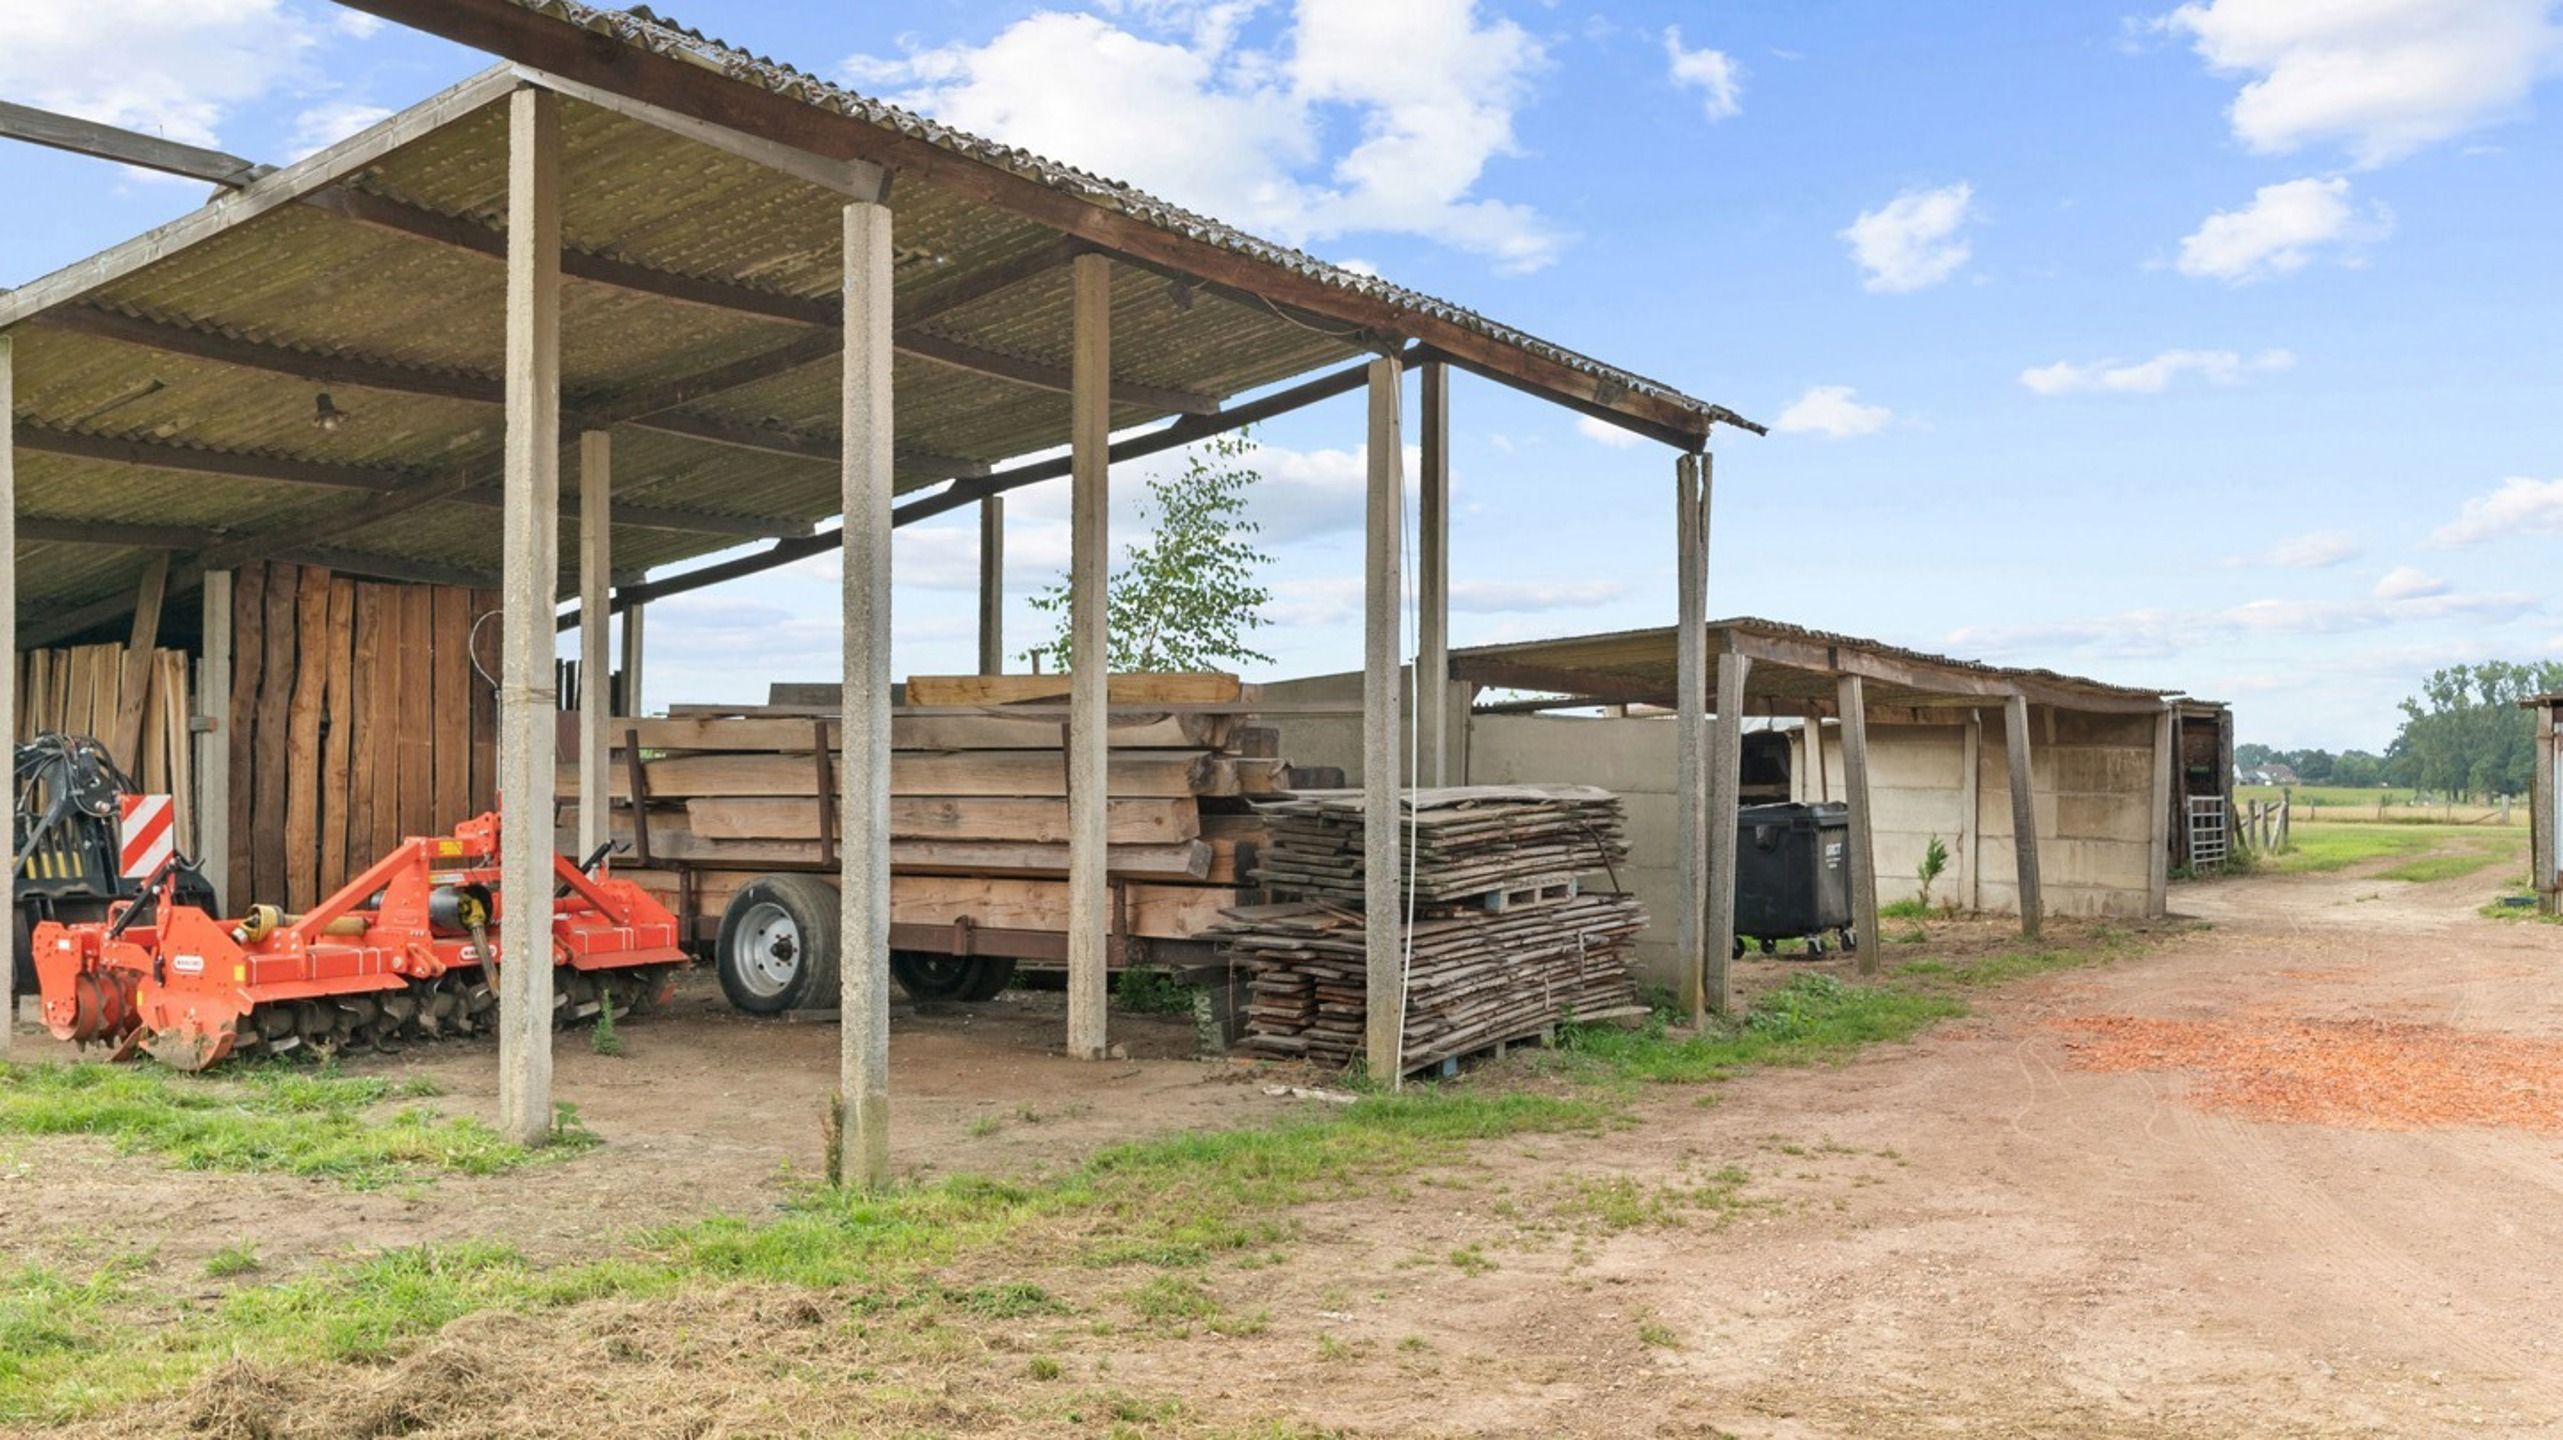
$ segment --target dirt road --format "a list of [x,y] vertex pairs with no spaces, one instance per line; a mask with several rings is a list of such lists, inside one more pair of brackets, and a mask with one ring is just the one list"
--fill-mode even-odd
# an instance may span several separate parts
[[[2480,919],[2481,878],[2418,887],[2351,872],[2181,887],[2173,904],[2199,922],[2121,960],[1972,993],[1973,1014],[1839,1068],[1754,1072],[1721,1086],[1650,1091],[1627,1128],[1478,1143],[1460,1165],[1302,1211],[1281,1254],[1189,1272],[1236,1325],[1146,1319],[1127,1273],[983,1257],[953,1283],[1035,1281],[1066,1307],[893,1342],[792,1291],[737,1290],[655,1305],[621,1301],[465,1319],[399,1369],[342,1383],[402,1398],[396,1434],[857,1434],[1977,1436],[2563,1435],[2563,928]],[[715,1036],[652,1041],[678,1068],[572,1070],[610,1145],[557,1171],[427,1187],[424,1197],[329,1200],[344,1228],[370,1203],[405,1207],[438,1234],[468,1233],[475,1204],[534,1248],[560,1253],[613,1228],[603,1187],[664,1171],[637,1192],[646,1215],[769,1199],[774,1161],[814,1146],[799,1104],[759,1118],[756,1074]],[[1279,1104],[1220,1067],[1168,1059],[1099,1072],[1025,1051],[1005,1075],[929,1016],[905,1054],[937,1165],[1038,1167],[1133,1127],[1234,1124]],[[83,1433],[247,1434],[221,1416],[289,1412],[329,1389],[250,1366]],[[789,1068],[792,1086],[823,1080],[832,1035],[808,1031]],[[433,1060],[466,1101],[474,1067]],[[245,1206],[267,1180],[223,1181]],[[358,1244],[352,1227],[313,1242]]]

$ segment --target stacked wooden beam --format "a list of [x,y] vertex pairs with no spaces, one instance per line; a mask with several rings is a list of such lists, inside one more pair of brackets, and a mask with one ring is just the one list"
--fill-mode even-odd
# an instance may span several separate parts
[[102,742],[117,762],[146,792],[172,794],[180,847],[191,849],[196,842],[188,656],[173,649],[133,650],[113,643],[25,653],[21,658],[15,738],[22,743],[43,732],[88,736]]
[[[1400,885],[1412,914],[1401,1068],[1406,1072],[1544,1030],[1568,1018],[1601,1019],[1637,1013],[1629,962],[1647,917],[1635,898],[1584,884],[1610,875],[1629,855],[1618,797],[1589,787],[1469,787],[1407,792],[1408,866]],[[1273,833],[1254,872],[1278,903],[1237,908],[1220,934],[1250,984],[1245,1045],[1264,1054],[1345,1065],[1363,1053],[1367,1010],[1362,801],[1357,792],[1306,797],[1267,807]]]
[[[1008,702],[1045,699],[1059,679],[972,676],[913,678],[893,718],[891,833],[894,923],[1057,931],[1066,927],[1069,846],[1063,712],[1007,713]],[[760,706],[686,706],[663,718],[613,721],[611,834],[626,847],[617,870],[713,918],[747,879],[776,869],[832,870],[843,833],[836,812],[837,708],[801,686],[776,688],[792,699]],[[1253,700],[1233,677],[1117,677],[1109,728],[1108,872],[1117,885],[1121,928],[1143,938],[1188,939],[1221,922],[1221,911],[1248,898],[1242,880],[1265,830],[1253,802],[1281,795],[1284,775],[1273,732],[1248,724]],[[564,845],[574,844],[575,759],[559,771]]]

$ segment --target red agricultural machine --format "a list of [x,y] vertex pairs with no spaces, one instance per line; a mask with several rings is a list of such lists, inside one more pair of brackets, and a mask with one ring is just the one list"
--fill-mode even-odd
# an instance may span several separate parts
[[[135,899],[113,903],[104,920],[38,924],[31,939],[46,1024],[62,1040],[111,1043],[118,1059],[140,1050],[181,1070],[199,1071],[234,1054],[277,1054],[305,1045],[358,1048],[483,1029],[496,1009],[499,956],[492,939],[505,895],[498,893],[499,818],[485,814],[440,837],[413,837],[308,913],[288,916],[265,904],[226,920],[181,897],[184,860],[173,853]],[[554,856],[555,902],[550,955],[557,1023],[590,1019],[610,1003],[618,1014],[645,1012],[667,999],[684,956],[673,916],[630,882],[609,877],[602,852],[583,867]]]

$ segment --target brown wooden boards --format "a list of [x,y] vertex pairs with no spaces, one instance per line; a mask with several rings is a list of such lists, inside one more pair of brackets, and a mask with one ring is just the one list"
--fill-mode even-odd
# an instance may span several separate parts
[[472,609],[469,591],[451,586],[430,589],[431,629],[432,717],[430,755],[433,801],[428,824],[435,833],[445,833],[474,814],[472,807],[470,663],[464,645],[470,627]]
[[319,898],[320,728],[325,709],[328,664],[330,572],[309,566],[297,576],[294,677],[288,704],[284,767],[286,795],[281,884],[284,904],[294,913],[309,909]]
[[[349,640],[355,628],[356,582],[341,578],[330,583],[327,628],[332,640],[325,659],[324,744],[321,785],[322,825],[318,890],[325,896],[341,888],[349,875],[352,787],[349,783],[355,730],[353,683],[354,646]],[[354,862],[360,869],[367,861]]]
[[[890,827],[893,839],[964,840],[1065,844],[1068,835],[1064,800],[985,796],[981,797],[892,797]],[[665,833],[671,820],[709,839],[815,840],[819,836],[820,809],[815,797],[729,797],[689,799],[680,813],[653,813],[653,828]],[[1202,823],[1197,800],[1187,798],[1113,799],[1108,806],[1108,842],[1115,845],[1176,843],[1198,835]]]
[[[907,682],[907,704],[922,707],[1002,704],[1061,699],[1070,694],[1070,675],[960,675],[956,676],[911,676]],[[1233,705],[1244,699],[1244,688],[1237,676],[1212,672],[1169,674],[1118,674],[1108,677],[1107,702],[1116,705],[1163,704]]]

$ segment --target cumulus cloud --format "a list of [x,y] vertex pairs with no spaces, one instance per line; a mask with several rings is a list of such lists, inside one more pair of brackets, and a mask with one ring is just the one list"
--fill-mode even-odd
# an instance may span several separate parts
[[2265,636],[2321,636],[2375,631],[2409,623],[2457,620],[2479,625],[2499,624],[2543,611],[2541,597],[2524,592],[2462,593],[2426,584],[2415,594],[2373,596],[2353,599],[2264,598],[2222,608],[2181,611],[2146,609],[2087,619],[2046,621],[2023,625],[1964,627],[1949,633],[1945,642],[1955,653],[2007,657],[2075,652],[2114,657],[2172,656],[2244,632]]
[[2193,234],[2183,237],[2176,265],[2181,274],[2242,284],[2304,269],[2320,248],[2331,247],[2348,263],[2355,263],[2358,247],[2391,233],[2393,217],[2381,204],[2362,212],[2351,203],[2351,181],[2337,177],[2294,180],[2257,188],[2252,202],[2242,209],[2212,213]]
[[393,112],[385,107],[343,100],[329,102],[307,108],[296,115],[289,143],[291,147],[290,159],[299,160],[369,127],[386,118]]
[[2373,593],[2378,600],[2400,601],[2430,598],[2447,594],[2452,588],[2447,580],[2428,575],[2413,566],[2399,566],[2386,573],[2375,586]]
[[1567,237],[1534,208],[1478,194],[1488,164],[1516,152],[1513,118],[1547,59],[1539,42],[1513,21],[1480,15],[1474,0],[1295,0],[1284,42],[1262,49],[1240,38],[1252,5],[1125,1],[1110,8],[1136,30],[1096,15],[1040,11],[983,44],[916,49],[896,58],[854,56],[843,69],[856,83],[895,89],[895,99],[958,126],[1133,182],[1178,201],[1301,246],[1363,231],[1420,235],[1489,257],[1500,270],[1529,271],[1553,262]]
[[277,0],[19,0],[8,7],[9,41],[0,47],[0,95],[32,105],[200,146],[219,146],[221,123],[236,107],[266,94],[295,73],[317,41],[315,20]]
[[1879,209],[1863,212],[1837,236],[1848,244],[1855,261],[1865,273],[1864,288],[1878,293],[1906,293],[1942,283],[1964,265],[1971,253],[1970,243],[1958,234],[1972,216],[1972,185],[1961,182],[1935,189],[1905,191]]
[[1678,25],[1665,30],[1663,40],[1674,84],[1702,91],[1704,112],[1713,123],[1740,114],[1741,69],[1729,55],[1711,48],[1685,49]]
[[1634,447],[1642,442],[1643,437],[1621,426],[1590,416],[1580,416],[1575,424],[1578,432],[1586,438],[1609,448],[1622,449]]
[[1836,440],[1876,433],[1894,418],[1889,407],[1858,403],[1853,386],[1821,385],[1810,387],[1779,413],[1773,428],[1782,433],[1813,434]]
[[2285,569],[2312,570],[2337,567],[2359,557],[2363,550],[2348,532],[2334,529],[2318,531],[2281,539],[2254,556],[2238,560],[2233,564]]
[[1534,613],[1584,608],[1605,604],[1626,595],[1628,586],[1616,581],[1571,582],[1455,580],[1450,585],[1449,602],[1453,612],[1476,614]]
[[2451,547],[2466,546],[2513,535],[2563,535],[2563,478],[2541,480],[2525,477],[2509,477],[2490,493],[2466,499],[2456,520],[2440,527],[2433,535],[2434,544]]
[[2283,349],[2265,350],[2248,358],[2232,350],[2172,349],[2141,362],[2125,363],[2112,359],[2089,362],[2062,361],[2021,371],[2020,384],[2037,394],[2050,397],[2086,393],[2161,393],[2183,374],[2194,374],[2218,385],[2234,384],[2249,374],[2287,370],[2294,364],[2294,354]]
[[2162,29],[2189,39],[2198,54],[2218,73],[2250,76],[2228,111],[2234,134],[2247,148],[2266,153],[2290,153],[2311,142],[2337,141],[2363,167],[2388,163],[2437,142],[2519,114],[2535,84],[2563,60],[2563,31],[2552,22],[2553,0],[2193,0],[2160,19]]

